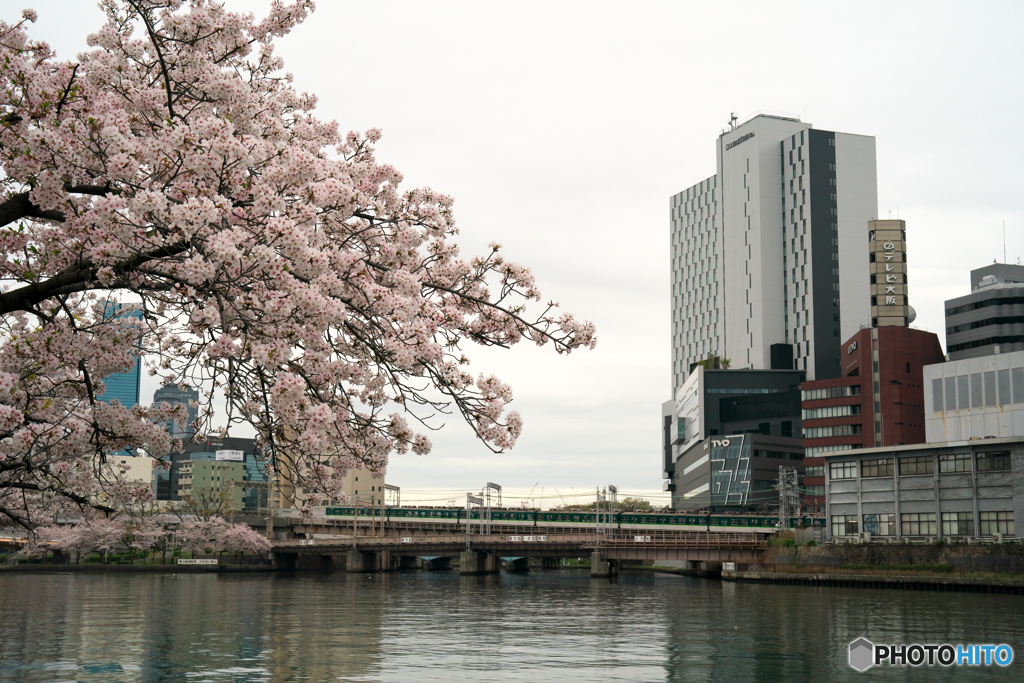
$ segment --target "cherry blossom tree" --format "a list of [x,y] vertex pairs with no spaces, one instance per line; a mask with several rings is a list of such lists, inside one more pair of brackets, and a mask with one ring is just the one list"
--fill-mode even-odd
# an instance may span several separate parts
[[595,327],[543,301],[529,269],[506,259],[496,243],[483,255],[463,259],[457,246],[452,197],[428,188],[402,189],[402,174],[374,156],[380,130],[342,134],[335,122],[315,118],[316,96],[294,90],[273,41],[289,32],[314,9],[311,0],[275,1],[262,21],[207,0],[102,0],[107,23],[87,39],[91,49],[73,60],[59,59],[47,44],[30,36],[31,10],[0,28],[0,517],[30,528],[56,509],[114,509],[100,493],[120,479],[105,463],[105,453],[142,448],[159,459],[174,446],[158,421],[186,419],[183,408],[126,406],[102,401],[105,378],[145,357],[164,383],[205,387],[197,431],[210,431],[214,395],[225,399],[226,427],[251,424],[274,473],[308,492],[310,504],[341,498],[340,479],[353,466],[383,473],[390,452],[428,453],[431,444],[424,432],[440,426],[438,415],[457,414],[495,451],[513,446],[524,424],[518,413],[507,410],[513,390],[495,376],[469,373],[465,344],[510,347],[524,340],[565,353],[595,344]]
[[267,539],[244,524],[232,524],[221,518],[215,517],[208,519],[189,519],[181,523],[176,530],[178,545],[187,551],[195,553],[211,552],[218,553],[226,551],[233,552],[265,552],[272,549]]
[[222,518],[198,519],[192,518],[182,521],[167,514],[145,517],[132,517],[124,513],[110,516],[89,512],[89,516],[70,524],[56,524],[35,528],[32,547],[34,551],[62,553],[70,556],[73,552],[77,559],[97,550],[106,554],[122,551],[155,551],[165,551],[173,545],[194,553],[211,552],[255,553],[270,552],[271,546],[267,539],[247,525],[230,523]]
[[237,553],[262,553],[271,551],[271,545],[268,539],[247,525],[243,524],[233,524],[225,523],[219,533],[220,540],[225,551]]

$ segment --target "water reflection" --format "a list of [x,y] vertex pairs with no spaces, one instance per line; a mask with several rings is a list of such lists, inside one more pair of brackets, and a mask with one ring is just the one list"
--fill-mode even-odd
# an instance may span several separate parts
[[750,585],[653,575],[627,575],[614,583],[571,572],[539,572],[528,574],[460,578],[454,573],[242,575],[0,575],[0,643],[0,680],[5,681],[419,681],[450,681],[500,677],[503,681],[800,681],[894,679],[912,681],[991,679],[1019,680],[1020,661],[1008,670],[972,669],[872,670],[862,676],[845,667],[846,644],[863,634],[878,642],[1005,642],[1017,648],[1024,621],[1020,597]]

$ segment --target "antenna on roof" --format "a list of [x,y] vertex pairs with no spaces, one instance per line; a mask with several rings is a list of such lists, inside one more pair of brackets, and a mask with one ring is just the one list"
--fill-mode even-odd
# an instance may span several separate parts
[[731,112],[729,122],[730,131],[735,129],[738,118],[737,114],[735,112]]

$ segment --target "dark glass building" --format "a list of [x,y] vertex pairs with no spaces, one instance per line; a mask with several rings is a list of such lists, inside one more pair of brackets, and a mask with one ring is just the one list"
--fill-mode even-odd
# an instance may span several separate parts
[[665,489],[672,492],[672,508],[680,510],[709,509],[716,512],[746,512],[777,504],[778,494],[775,490],[780,465],[793,466],[801,474],[803,454],[801,435],[800,385],[806,374],[801,370],[708,370],[699,366],[691,373],[674,400],[663,405],[663,429]]

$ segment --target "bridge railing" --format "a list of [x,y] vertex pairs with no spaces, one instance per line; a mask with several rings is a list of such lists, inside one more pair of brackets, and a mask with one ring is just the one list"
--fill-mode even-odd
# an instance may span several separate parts
[[[640,546],[674,548],[719,548],[728,547],[759,548],[767,546],[763,536],[753,533],[650,531],[642,534],[617,531],[596,537],[593,531],[580,529],[567,533],[514,533],[473,534],[473,546],[511,546],[538,547],[570,544],[585,548],[620,548]],[[315,534],[312,539],[291,539],[274,541],[274,546],[280,548],[367,546],[388,548],[465,545],[466,536],[461,533],[429,535],[429,536],[409,534],[408,536],[336,535]]]

